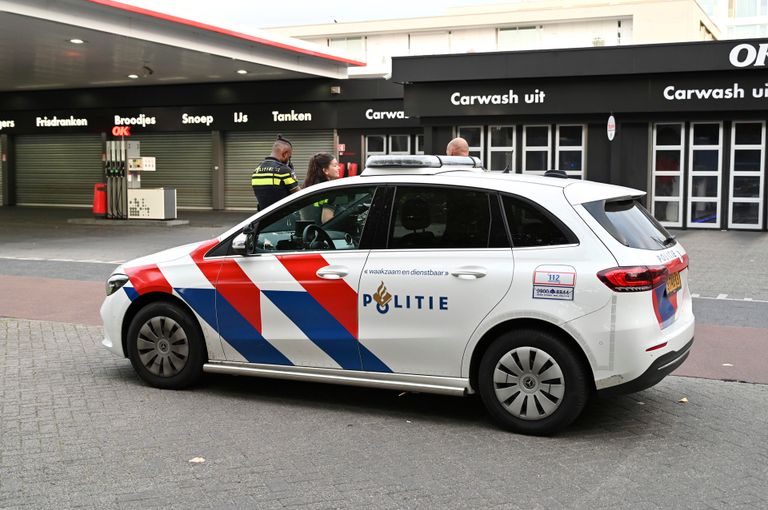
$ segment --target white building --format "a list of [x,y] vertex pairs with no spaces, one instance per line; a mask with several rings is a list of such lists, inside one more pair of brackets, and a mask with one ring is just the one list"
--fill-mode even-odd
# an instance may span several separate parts
[[350,70],[350,77],[385,76],[391,71],[391,57],[398,56],[562,48],[693,41],[719,39],[720,31],[695,0],[542,0],[537,1],[453,8],[446,10],[444,16],[339,23],[273,28],[268,31],[294,37],[346,52],[352,56],[368,63],[366,67]]
[[723,38],[730,39],[755,38],[768,36],[768,0],[699,0],[703,8],[720,28],[723,34]]

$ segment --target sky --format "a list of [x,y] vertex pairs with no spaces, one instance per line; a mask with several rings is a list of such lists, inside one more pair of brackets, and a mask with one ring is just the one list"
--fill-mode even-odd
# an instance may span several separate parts
[[328,1],[308,0],[281,0],[277,2],[249,0],[118,0],[124,3],[222,27],[244,32],[271,27],[380,19],[391,19],[441,15],[449,7],[521,2],[525,0],[464,0],[446,1],[424,0],[388,0],[381,2],[358,0],[332,0]]

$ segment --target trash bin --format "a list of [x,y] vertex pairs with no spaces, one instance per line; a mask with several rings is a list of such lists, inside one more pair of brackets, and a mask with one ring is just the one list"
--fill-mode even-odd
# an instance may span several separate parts
[[345,163],[340,163],[338,164],[339,168],[339,172],[338,174],[340,178],[342,177],[346,177],[345,168]]
[[358,173],[358,164],[353,162],[348,164],[348,169],[347,176],[356,176]]
[[94,184],[93,199],[92,211],[95,217],[105,217],[107,210],[107,185],[103,183]]

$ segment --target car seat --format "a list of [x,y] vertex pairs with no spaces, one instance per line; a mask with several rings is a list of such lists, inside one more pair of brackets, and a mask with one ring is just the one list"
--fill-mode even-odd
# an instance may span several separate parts
[[400,218],[402,226],[406,229],[413,231],[398,239],[396,242],[397,247],[406,248],[432,247],[436,245],[434,234],[426,229],[431,225],[430,206],[424,199],[417,197],[413,197],[404,201],[400,208]]

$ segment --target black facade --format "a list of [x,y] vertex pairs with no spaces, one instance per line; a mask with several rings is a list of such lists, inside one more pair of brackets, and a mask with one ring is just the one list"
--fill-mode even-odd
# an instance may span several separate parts
[[[412,139],[423,131],[417,119],[405,117],[402,102],[402,85],[383,80],[345,81],[307,79],[301,80],[224,84],[91,89],[0,94],[0,132],[4,142],[0,147],[5,155],[1,184],[4,194],[2,205],[89,205],[91,186],[101,177],[93,169],[95,144],[122,137],[139,140],[150,152],[142,151],[142,155],[163,155],[156,173],[146,173],[143,180],[154,186],[178,187],[180,207],[225,208],[247,208],[255,205],[250,188],[250,170],[269,153],[269,146],[278,133],[296,142],[293,161],[301,178],[311,154],[320,151],[335,152],[347,166],[362,170],[367,133]],[[17,165],[12,155],[18,145],[26,156]],[[76,138],[79,145],[74,152],[59,149]],[[33,156],[35,150],[41,154],[38,165]],[[55,167],[44,168],[53,158]]]
[[[490,169],[537,174],[549,168],[565,169],[570,176],[628,186],[649,192],[645,203],[666,226],[684,228],[736,228],[752,230],[766,230],[766,121],[768,117],[768,40],[729,41],[460,55],[394,58],[393,80],[404,83],[404,107],[407,115],[418,117],[425,128],[426,152],[441,152],[455,133],[467,137],[474,155],[479,155]],[[609,139],[609,118],[613,127]]]
[[92,171],[73,172],[71,182],[57,174],[79,163],[76,158],[52,170],[39,170],[34,159],[37,140],[47,141],[50,154],[76,134],[84,154],[93,154],[92,145],[129,132],[160,153],[173,156],[175,139],[185,142],[184,155],[207,159],[200,165],[185,161],[197,174],[188,183],[183,178],[186,167],[158,161],[158,172],[147,179],[158,185],[182,187],[199,183],[182,207],[238,208],[250,205],[247,175],[278,132],[301,141],[304,150],[295,162],[299,173],[313,150],[333,150],[346,166],[361,169],[369,154],[444,153],[447,142],[457,134],[468,139],[472,151],[492,170],[537,174],[551,167],[566,170],[571,177],[624,185],[648,191],[646,204],[666,226],[685,228],[723,228],[766,230],[768,185],[766,181],[766,122],[768,118],[768,40],[731,41],[394,58],[392,80],[328,80],[324,79],[0,93],[0,140],[3,205],[21,203],[19,196],[39,196],[22,187],[41,180],[25,178],[24,172],[44,172],[54,185],[82,188],[82,196],[71,190],[72,205],[87,205]]

